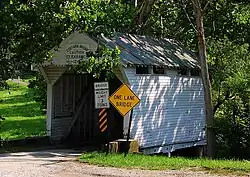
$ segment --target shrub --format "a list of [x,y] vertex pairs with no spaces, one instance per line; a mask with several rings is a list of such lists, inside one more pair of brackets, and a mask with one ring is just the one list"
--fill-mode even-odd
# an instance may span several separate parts
[[250,157],[250,100],[250,94],[246,94],[238,96],[231,100],[228,100],[220,109],[217,113],[215,121],[216,131],[217,149],[216,147],[217,152],[217,156],[221,158],[232,158],[249,159]]
[[43,77],[40,73],[36,73],[38,74],[36,75],[35,79],[29,81],[29,83],[28,87],[29,87],[32,94],[30,94],[34,97],[33,98],[36,102],[40,103],[40,107],[42,110],[46,109],[47,97],[47,91],[46,93],[47,89],[46,82]]

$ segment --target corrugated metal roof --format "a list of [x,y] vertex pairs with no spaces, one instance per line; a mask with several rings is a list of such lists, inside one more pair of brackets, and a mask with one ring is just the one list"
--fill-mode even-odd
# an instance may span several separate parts
[[182,45],[178,42],[174,40],[163,38],[159,39],[152,37],[146,36],[142,36],[127,34],[117,34],[111,38],[102,37],[103,42],[112,48],[118,46],[121,50],[121,62],[125,65],[139,65],[148,66],[150,65],[164,67],[171,67],[192,68],[200,68],[197,58],[194,53],[189,50]]

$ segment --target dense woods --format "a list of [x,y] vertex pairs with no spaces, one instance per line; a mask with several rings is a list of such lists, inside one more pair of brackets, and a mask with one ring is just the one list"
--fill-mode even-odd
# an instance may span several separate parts
[[[0,2],[0,88],[6,87],[6,80],[18,75],[29,67],[31,63],[38,63],[51,58],[50,50],[57,45],[74,30],[83,30],[96,37],[101,34],[110,35],[115,32],[131,33],[176,39],[195,52],[203,61],[203,65],[209,65],[204,68],[202,74],[205,85],[209,86],[211,81],[212,106],[208,105],[210,120],[212,121],[207,128],[216,136],[216,148],[212,147],[218,157],[250,158],[250,47],[250,3],[246,0],[205,0],[140,0],[136,1],[114,0],[107,1],[99,0],[58,0],[54,1],[46,0],[33,1],[27,0],[13,0]],[[39,91],[36,95],[37,100],[44,100],[45,88],[40,76],[29,85]],[[207,104],[211,97],[207,96]],[[206,93],[210,93],[209,87]],[[42,93],[40,88],[44,88]],[[209,75],[205,72],[209,71]]]

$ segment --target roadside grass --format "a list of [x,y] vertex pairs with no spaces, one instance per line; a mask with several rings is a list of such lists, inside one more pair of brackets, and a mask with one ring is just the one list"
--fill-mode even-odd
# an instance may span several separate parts
[[21,84],[10,81],[8,81],[10,88],[9,90],[0,90],[0,115],[7,119],[2,122],[2,127],[0,131],[0,137],[5,140],[22,138],[27,137],[36,136],[40,136],[45,135],[45,115],[43,115],[39,107],[39,104],[32,100],[31,94],[28,89],[27,84]]
[[250,172],[250,161],[228,160],[212,160],[204,158],[196,158],[174,157],[169,157],[161,155],[154,155],[132,154],[128,154],[125,158],[123,154],[110,154],[106,155],[105,153],[97,152],[91,152],[89,153],[83,153],[79,159],[80,162],[88,163],[94,165],[115,167],[120,168],[129,168],[129,169],[133,168],[147,170],[178,170],[182,169],[195,170],[207,170],[213,173],[230,174],[230,173],[239,174],[245,174]]

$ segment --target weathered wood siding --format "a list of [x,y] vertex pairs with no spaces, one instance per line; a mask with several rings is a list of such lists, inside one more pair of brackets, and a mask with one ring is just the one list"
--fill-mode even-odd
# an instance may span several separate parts
[[[82,33],[75,31],[77,32],[74,32],[61,42],[61,43],[57,49],[56,47],[50,51],[54,54],[53,55],[52,61],[45,61],[43,64],[43,66],[49,66],[52,64],[58,66],[65,66],[69,64],[76,64],[78,59],[79,61],[80,59],[81,58],[76,56],[79,55],[75,53],[74,54],[75,48],[77,52],[81,52],[81,55],[84,56],[85,59],[89,58],[83,53],[86,52],[95,52],[97,49],[98,43],[88,35],[85,33],[84,32]],[[70,52],[68,51],[71,46],[75,46],[71,51],[72,53],[71,54],[75,55],[75,58],[67,58],[67,53],[69,54]],[[77,61],[72,61],[75,60]]]
[[43,67],[45,73],[49,83],[53,84],[59,79],[61,75],[65,72],[66,68],[61,66],[62,67],[58,66],[45,66],[47,67]]
[[170,145],[179,144],[204,140],[205,134],[204,130],[205,126],[204,105],[202,81],[200,77],[177,76],[177,71],[169,70],[166,75],[137,75],[135,69],[136,68],[126,68],[125,71],[127,77],[130,83],[132,89],[138,96],[141,100],[140,104],[134,108],[132,125],[131,128],[131,136],[139,141],[141,148],[147,148],[162,147]]
[[64,134],[68,128],[75,112],[83,97],[86,91],[86,87],[88,86],[88,81],[87,76],[83,75],[62,75],[53,86],[53,101],[52,116],[52,120],[51,137],[52,141],[59,141],[64,135]]

